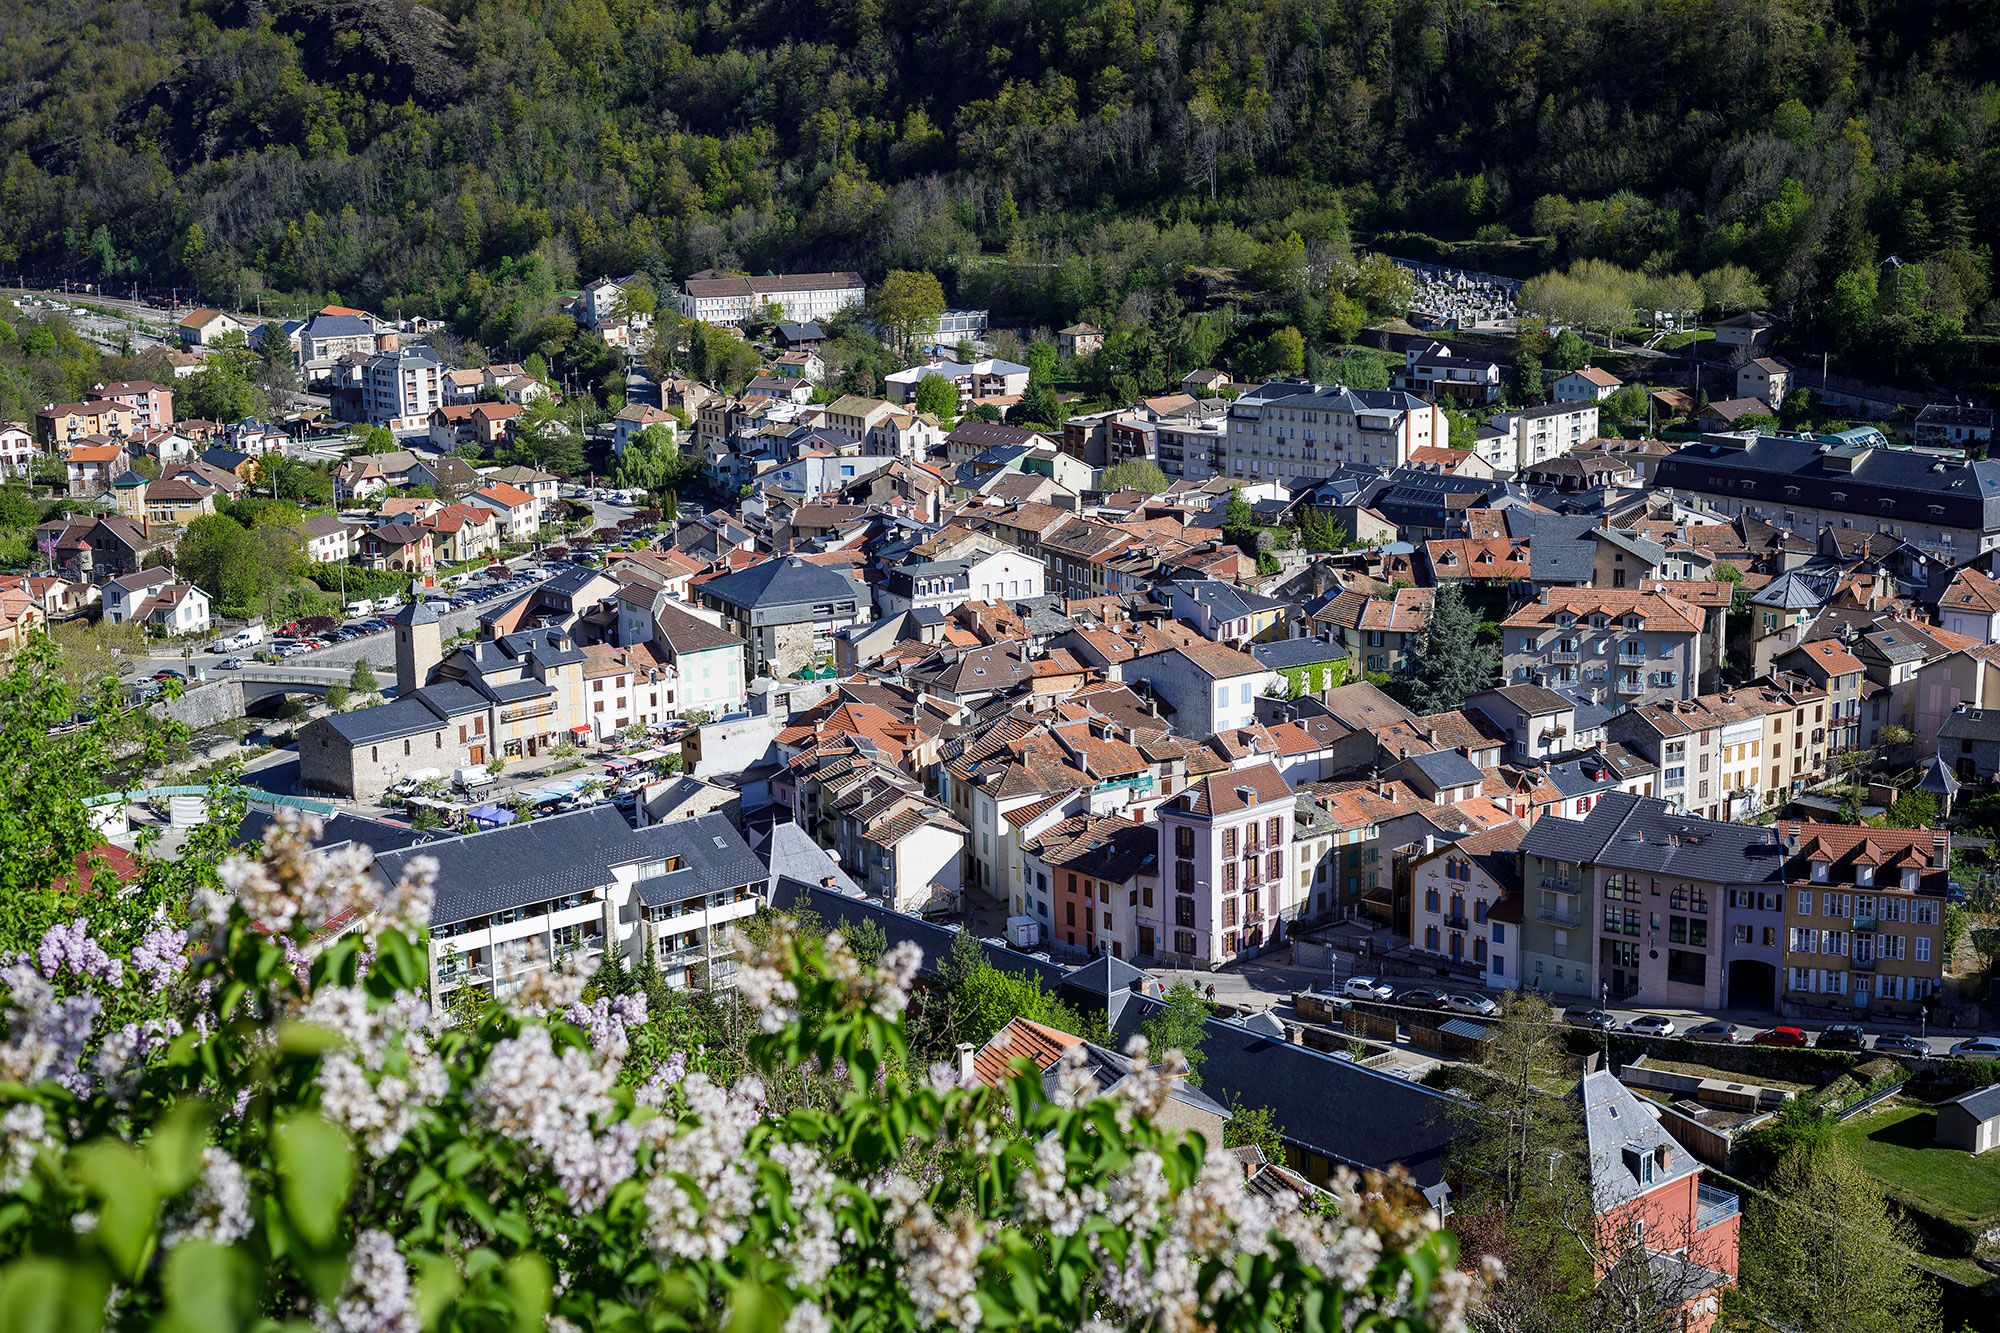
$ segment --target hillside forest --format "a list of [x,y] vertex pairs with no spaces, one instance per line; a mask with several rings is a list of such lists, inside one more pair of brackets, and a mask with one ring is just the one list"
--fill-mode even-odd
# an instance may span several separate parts
[[1247,345],[1293,327],[1314,347],[1340,345],[1374,308],[1351,260],[1359,248],[1529,276],[1594,261],[1646,276],[1744,272],[1775,314],[1855,367],[1885,352],[1932,379],[1975,378],[1993,321],[1990,266],[2000,212],[2000,113],[1991,7],[1976,0],[968,0],[436,0],[80,0],[12,8],[0,25],[0,272],[188,291],[234,306],[296,311],[336,298],[390,315],[434,315],[491,349],[548,350],[554,297],[597,274],[648,273],[663,293],[693,269],[930,271],[953,301],[1032,328],[1092,318],[1115,330],[1150,329],[1127,359],[1144,390],[1196,352]]

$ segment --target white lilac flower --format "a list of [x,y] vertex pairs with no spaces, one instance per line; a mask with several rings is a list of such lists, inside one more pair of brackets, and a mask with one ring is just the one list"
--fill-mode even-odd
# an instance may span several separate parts
[[213,926],[225,923],[231,902],[239,903],[249,918],[275,934],[288,934],[298,927],[316,929],[342,916],[357,916],[370,934],[382,927],[413,931],[428,925],[434,893],[435,860],[425,857],[413,858],[401,880],[385,889],[375,877],[372,850],[352,843],[329,849],[315,848],[323,826],[317,817],[286,809],[267,832],[261,854],[230,856],[217,870],[226,895],[198,894],[197,908]]
[[648,1014],[648,1000],[642,992],[615,998],[602,996],[587,1006],[580,1001],[571,1004],[564,1013],[565,1021],[588,1030],[591,1047],[604,1058],[623,1060],[629,1049],[629,1028],[645,1024]]
[[1057,1105],[1069,1108],[1079,1107],[1096,1096],[1099,1087],[1089,1065],[1089,1052],[1084,1042],[1076,1042],[1065,1050],[1057,1063],[1055,1088],[1051,1098]]
[[121,1099],[128,1096],[151,1059],[182,1033],[183,1028],[177,1019],[147,1019],[144,1023],[128,1023],[105,1037],[89,1063],[93,1077],[105,1092]]
[[810,1289],[822,1283],[840,1259],[840,1250],[836,1236],[836,1221],[828,1202],[838,1183],[834,1173],[826,1167],[819,1153],[807,1145],[786,1142],[777,1145],[770,1150],[771,1160],[787,1174],[788,1202],[799,1217],[786,1232],[778,1248],[778,1257],[791,1267],[793,1286]]
[[682,1078],[679,1091],[687,1113],[684,1125],[665,1115],[646,1122],[645,1130],[656,1142],[653,1177],[646,1192],[649,1243],[658,1255],[688,1260],[720,1260],[742,1239],[755,1203],[755,1178],[745,1150],[747,1136],[766,1111],[763,1084],[749,1076],[725,1090],[699,1071]]
[[826,1313],[812,1301],[802,1301],[789,1312],[782,1333],[831,1333],[833,1325]]
[[12,1193],[27,1181],[37,1154],[42,1148],[54,1148],[55,1141],[48,1132],[47,1114],[41,1105],[20,1102],[0,1114],[0,1193]]
[[133,951],[132,966],[148,983],[151,994],[158,995],[182,975],[188,967],[188,936],[183,930],[172,926],[161,926],[147,933]]
[[367,1230],[358,1235],[351,1255],[345,1288],[329,1315],[322,1311],[321,1327],[341,1333],[418,1333],[419,1323],[413,1305],[413,1293],[408,1270],[391,1236],[379,1230]]
[[634,1173],[640,1138],[637,1127],[625,1122],[597,1129],[615,1108],[609,1095],[620,1070],[616,1059],[594,1060],[589,1053],[573,1049],[556,1054],[548,1029],[533,1024],[495,1046],[470,1095],[483,1121],[496,1131],[530,1148],[551,1172],[578,1209],[593,1210],[602,1204],[613,1187]]
[[323,1055],[318,1076],[323,1114],[358,1137],[372,1156],[382,1158],[395,1150],[428,1108],[449,1090],[449,1076],[426,1035],[431,1021],[430,1005],[414,995],[401,995],[389,1003],[372,1007],[366,993],[357,987],[327,986],[313,993],[300,1017],[341,1037],[344,1045]]
[[798,991],[780,959],[760,953],[752,953],[744,958],[737,975],[737,991],[756,1018],[760,1031],[774,1034],[797,1019]]
[[210,1144],[202,1150],[202,1174],[166,1229],[162,1245],[169,1249],[184,1241],[207,1241],[229,1246],[249,1234],[252,1227],[249,1192],[241,1167],[222,1150]]
[[37,952],[37,962],[43,978],[52,980],[67,972],[83,978],[100,981],[115,987],[122,984],[124,965],[112,956],[89,934],[85,919],[79,916],[67,925],[57,924],[44,933]]
[[1023,1174],[1018,1186],[1017,1210],[1024,1221],[1060,1237],[1075,1235],[1089,1217],[1104,1211],[1106,1200],[1104,1193],[1092,1186],[1073,1191],[1068,1186],[1064,1149],[1060,1140],[1051,1134],[1037,1141],[1034,1148],[1034,1169]]

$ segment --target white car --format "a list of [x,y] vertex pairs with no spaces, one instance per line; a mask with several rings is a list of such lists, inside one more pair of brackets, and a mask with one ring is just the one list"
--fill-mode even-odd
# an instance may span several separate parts
[[1341,988],[1341,994],[1347,997],[1383,1001],[1389,1000],[1393,995],[1393,988],[1378,978],[1371,976],[1355,976],[1348,979]]
[[1628,1031],[1645,1035],[1660,1037],[1670,1037],[1676,1032],[1676,1025],[1671,1019],[1661,1015],[1642,1015],[1629,1021],[1625,1026]]
[[1457,1011],[1487,1017],[1496,1016],[1499,1012],[1499,1005],[1490,998],[1482,995],[1458,993],[1446,993],[1443,998],[1445,1007]]

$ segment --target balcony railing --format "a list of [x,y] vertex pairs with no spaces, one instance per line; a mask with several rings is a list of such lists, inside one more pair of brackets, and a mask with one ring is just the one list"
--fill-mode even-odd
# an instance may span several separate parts
[[1544,655],[1547,662],[1554,664],[1578,664],[1581,659],[1580,651],[1575,649],[1550,649]]
[[1458,915],[1449,915],[1443,918],[1443,923],[1446,928],[1459,931],[1464,931],[1470,928],[1470,923],[1467,917],[1462,914]]
[[1740,1206],[1738,1195],[1703,1184],[1698,1186],[1696,1225],[1697,1231],[1706,1229],[1739,1214]]
[[1864,931],[1871,932],[1876,930],[1877,922],[1874,914],[1856,914],[1851,919],[1851,928],[1855,931]]
[[1580,882],[1561,876],[1554,872],[1544,873],[1539,885],[1544,889],[1560,893],[1573,894],[1580,891]]
[[1642,679],[1621,678],[1616,683],[1616,689],[1618,693],[1635,695],[1644,693],[1647,688],[1646,682]]
[[1573,908],[1557,905],[1547,905],[1539,908],[1537,912],[1537,919],[1543,922],[1568,928],[1581,925],[1581,914]]
[[1876,958],[1872,957],[1853,957],[1850,961],[1850,970],[1873,973],[1876,969]]

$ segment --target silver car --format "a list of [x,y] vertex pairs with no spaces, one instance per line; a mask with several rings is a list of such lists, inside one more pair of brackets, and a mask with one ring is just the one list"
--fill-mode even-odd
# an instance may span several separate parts
[[1446,993],[1442,999],[1446,1008],[1460,1012],[1486,1017],[1496,1016],[1499,1012],[1499,1005],[1492,999],[1482,995],[1459,993]]
[[1371,976],[1355,976],[1348,979],[1342,986],[1341,993],[1346,997],[1382,1001],[1390,1000],[1394,993],[1393,988],[1378,978]]

